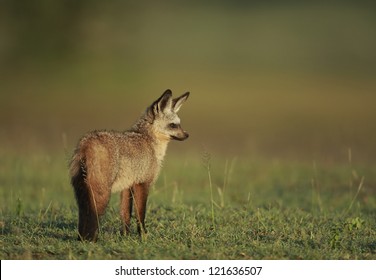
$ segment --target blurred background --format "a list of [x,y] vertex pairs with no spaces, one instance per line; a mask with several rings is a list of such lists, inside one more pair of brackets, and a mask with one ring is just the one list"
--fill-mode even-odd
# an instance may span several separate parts
[[208,152],[232,156],[284,158],[303,160],[321,159],[330,161],[346,159],[350,148],[354,158],[368,162],[376,159],[376,5],[371,1],[243,1],[239,0],[203,1],[163,1],[35,0],[1,0],[0,5],[0,145],[2,152],[18,152],[42,150],[71,152],[81,135],[93,129],[112,129],[121,130],[129,128],[147,106],[170,87],[176,96],[190,90],[191,96],[180,112],[183,127],[192,135],[187,142],[171,145],[171,153]]

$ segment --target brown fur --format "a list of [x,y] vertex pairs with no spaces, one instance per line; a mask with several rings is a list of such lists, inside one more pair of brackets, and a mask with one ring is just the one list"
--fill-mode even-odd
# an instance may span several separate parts
[[144,114],[129,131],[122,132],[110,131],[95,131],[87,134],[80,140],[71,161],[70,168],[71,182],[73,186],[79,211],[79,219],[78,228],[80,240],[96,241],[99,229],[99,218],[104,214],[112,192],[121,192],[121,203],[120,212],[123,223],[122,232],[129,233],[131,228],[131,221],[132,209],[134,205],[139,235],[146,233],[145,220],[147,199],[150,187],[156,180],[160,170],[169,139],[184,140],[189,136],[181,127],[179,118],[176,114],[182,103],[188,98],[189,92],[173,100],[171,91],[167,90],[164,94],[149,107]]

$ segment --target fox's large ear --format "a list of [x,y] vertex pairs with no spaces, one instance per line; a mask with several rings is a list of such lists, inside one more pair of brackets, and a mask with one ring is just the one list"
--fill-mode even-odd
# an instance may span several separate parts
[[186,92],[186,93],[172,100],[172,109],[176,114],[180,109],[180,108],[184,102],[188,99],[190,93],[188,92]]
[[171,108],[172,102],[172,93],[170,89],[167,89],[162,95],[161,97],[160,97],[155,101],[153,103],[150,107],[151,110],[153,111],[154,115],[159,114],[157,113],[162,112],[167,108]]

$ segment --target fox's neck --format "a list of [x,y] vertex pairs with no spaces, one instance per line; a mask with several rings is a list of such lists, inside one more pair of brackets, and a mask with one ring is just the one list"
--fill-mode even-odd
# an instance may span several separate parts
[[133,125],[132,130],[142,134],[146,135],[151,138],[153,147],[159,166],[161,166],[166,153],[167,147],[170,140],[170,137],[169,137],[158,132],[154,130],[153,125],[149,123],[147,119],[147,115],[145,115],[137,122]]
[[167,147],[170,140],[171,139],[164,137],[166,136],[159,135],[155,135],[154,144],[154,149],[157,160],[159,165],[161,166],[166,153]]

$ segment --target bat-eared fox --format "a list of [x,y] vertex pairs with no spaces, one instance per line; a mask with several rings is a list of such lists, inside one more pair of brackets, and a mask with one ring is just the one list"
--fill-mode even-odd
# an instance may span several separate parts
[[120,192],[121,200],[120,211],[122,222],[122,233],[130,233],[132,209],[134,206],[137,223],[137,228],[140,235],[146,233],[145,222],[146,203],[150,187],[157,179],[168,144],[171,139],[181,141],[188,138],[188,133],[182,129],[177,113],[189,96],[188,92],[173,100],[171,90],[166,90],[161,97],[151,104],[142,115],[129,130],[123,132],[111,131],[94,131],[82,136],[74,152],[70,165],[70,171],[71,183],[74,189],[79,212],[79,220],[78,224],[79,240],[97,241],[99,226],[99,219],[104,213],[110,199],[111,193]]

